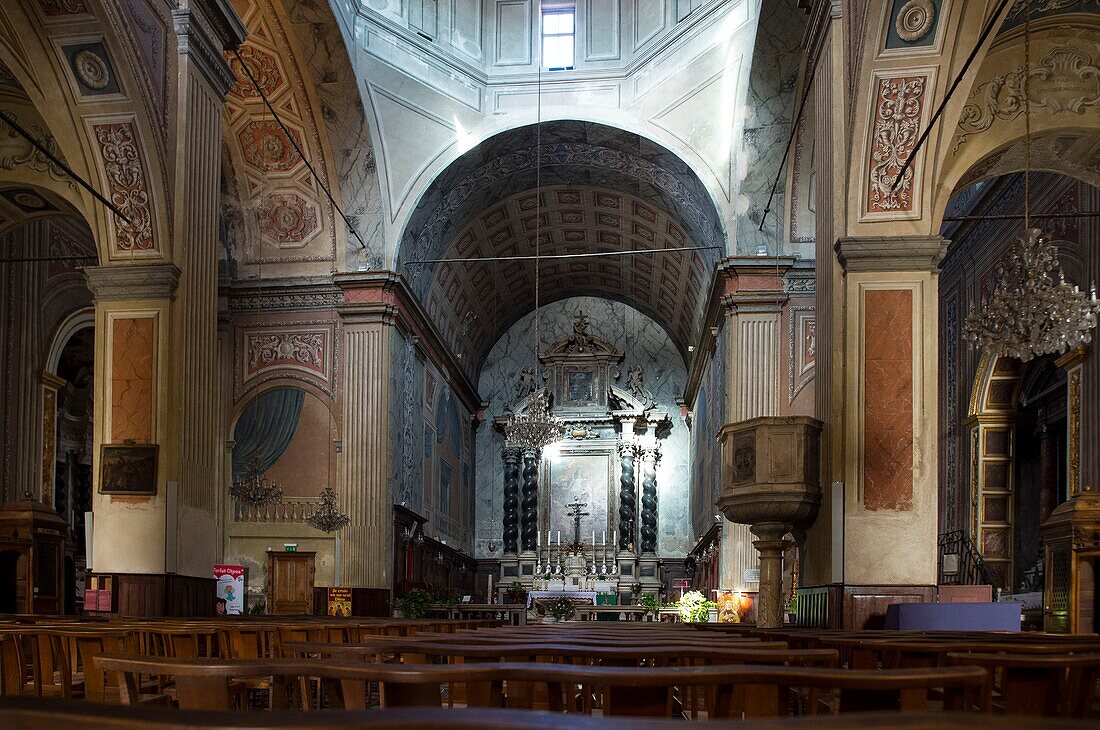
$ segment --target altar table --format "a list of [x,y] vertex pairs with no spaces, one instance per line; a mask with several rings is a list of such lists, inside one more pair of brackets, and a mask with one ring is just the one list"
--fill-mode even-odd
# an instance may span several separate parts
[[549,599],[561,597],[587,599],[595,606],[597,593],[593,591],[578,591],[538,590],[528,592],[527,608],[531,608],[533,606],[535,599]]

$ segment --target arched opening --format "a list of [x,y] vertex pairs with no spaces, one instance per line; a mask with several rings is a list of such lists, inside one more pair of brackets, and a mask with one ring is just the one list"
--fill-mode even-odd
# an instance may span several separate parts
[[2,550],[0,554],[0,613],[9,614],[23,612],[26,604],[27,586],[27,558],[25,552],[14,550]]
[[312,392],[301,388],[277,384],[245,400],[232,427],[229,482],[244,478],[249,472],[251,462],[263,475],[281,488],[283,496],[279,504],[255,507],[233,503],[226,497],[232,518],[227,530],[226,562],[246,567],[247,604],[261,602],[265,587],[266,553],[270,550],[282,550],[284,543],[295,543],[300,551],[316,551],[316,586],[338,585],[336,536],[322,533],[304,522],[318,504],[321,491],[328,487],[337,488],[339,433],[328,402]]

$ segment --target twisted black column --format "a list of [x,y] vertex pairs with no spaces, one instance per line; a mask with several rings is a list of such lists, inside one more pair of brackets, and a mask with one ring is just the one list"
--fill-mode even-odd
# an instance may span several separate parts
[[537,460],[540,453],[536,450],[531,449],[523,452],[522,487],[521,543],[523,551],[536,550],[538,509],[538,471]]
[[633,535],[636,516],[636,502],[634,460],[636,452],[636,446],[632,443],[620,443],[619,447],[621,459],[619,520],[619,534],[618,545],[620,550],[630,549],[634,540]]
[[657,499],[656,466],[660,456],[658,448],[654,447],[645,449],[642,456],[643,464],[641,526],[641,533],[640,544],[642,553],[655,553],[657,544]]
[[519,486],[521,450],[515,447],[505,447],[502,451],[504,466],[503,521],[503,548],[505,554],[518,554],[519,525]]

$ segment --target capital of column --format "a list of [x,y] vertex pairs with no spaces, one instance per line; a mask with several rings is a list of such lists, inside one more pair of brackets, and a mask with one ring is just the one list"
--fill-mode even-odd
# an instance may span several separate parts
[[237,49],[247,35],[247,29],[228,0],[189,0],[180,7],[172,11],[173,23],[178,42],[178,48],[181,55],[187,55],[211,83],[223,98],[235,81],[235,76],[231,68],[222,55],[222,51]]
[[632,459],[638,456],[640,449],[639,445],[631,441],[619,441],[618,450],[620,457],[626,458],[628,457]]
[[1089,345],[1083,344],[1075,347],[1059,357],[1056,361],[1056,365],[1064,371],[1068,372],[1083,364],[1090,350]]
[[173,299],[179,280],[181,271],[174,264],[158,264],[95,266],[84,268],[85,281],[97,302],[110,301],[151,299]]
[[659,463],[661,456],[661,450],[659,444],[654,444],[654,445],[640,448],[641,459],[645,462],[651,462],[654,467]]
[[935,271],[946,254],[950,240],[938,235],[909,235],[889,237],[845,237],[838,240],[834,247],[839,261],[845,272],[909,271]]
[[521,459],[523,455],[523,451],[520,447],[514,446],[506,446],[502,448],[502,458],[505,463],[513,462],[518,463]]

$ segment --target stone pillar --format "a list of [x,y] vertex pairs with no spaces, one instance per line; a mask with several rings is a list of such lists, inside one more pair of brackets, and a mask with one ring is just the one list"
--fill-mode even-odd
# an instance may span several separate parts
[[391,391],[389,379],[396,336],[392,311],[371,308],[363,312],[354,307],[344,307],[341,312],[344,326],[344,358],[347,376],[343,401],[344,438],[343,442],[344,484],[340,492],[340,507],[351,519],[342,532],[342,563],[340,570],[343,586],[390,589],[393,580],[390,574],[393,519],[391,487],[393,455],[389,428]]
[[66,381],[46,371],[40,372],[42,413],[41,420],[42,425],[41,442],[41,483],[40,490],[41,500],[45,505],[55,506],[55,493],[57,450],[57,398],[58,390],[66,385]]
[[505,446],[502,450],[504,469],[503,516],[503,550],[505,554],[518,554],[519,522],[519,486],[521,451],[518,447]]
[[182,574],[207,577],[218,553],[218,535],[220,443],[224,440],[224,407],[214,374],[218,372],[218,264],[221,162],[221,128],[223,99],[236,78],[221,54],[241,44],[247,30],[228,4],[206,0],[189,0],[171,12],[177,39],[177,117],[173,211],[174,260],[181,273],[175,299],[170,311],[172,343],[170,409],[180,421],[177,434],[163,454],[169,469],[167,477],[179,483],[175,526],[176,544],[169,547],[169,569]]
[[930,598],[937,576],[938,315],[938,265],[949,243],[940,236],[901,236],[888,238],[841,238],[835,245],[838,260],[844,270],[844,360],[846,368],[844,415],[845,468],[844,583],[869,586],[905,587],[907,594]]
[[1057,480],[1059,468],[1059,458],[1057,438],[1045,428],[1039,437],[1039,514],[1038,525],[1044,523],[1050,516],[1053,510],[1057,505]]
[[635,547],[636,511],[635,476],[634,462],[638,447],[632,442],[623,441],[619,445],[619,449],[621,460],[618,546],[620,551],[633,551]]
[[537,543],[538,519],[538,462],[541,452],[536,449],[527,449],[523,451],[522,484],[521,546],[523,551],[534,553]]
[[656,470],[660,457],[660,450],[659,445],[655,444],[643,449],[641,454],[642,462],[642,497],[640,549],[643,554],[652,554],[656,553],[658,533],[657,529],[658,513]]
[[783,575],[783,554],[793,543],[789,540],[783,539],[790,526],[780,523],[762,523],[753,526],[750,531],[760,539],[753,540],[753,545],[759,552],[759,563],[760,577],[758,599],[756,605],[756,626],[775,629],[783,624],[783,610],[784,604],[782,587]]
[[[8,345],[11,356],[7,378],[11,381],[10,390],[2,396],[11,399],[8,424],[11,453],[4,455],[10,462],[8,468],[12,480],[8,487],[7,500],[21,500],[26,492],[35,499],[46,500],[46,496],[41,494],[40,443],[42,428],[41,384],[38,377],[42,368],[40,339],[42,335],[40,282],[44,280],[39,263],[22,262],[12,265],[13,328]],[[29,257],[41,256],[46,235],[45,221],[30,221],[19,228],[13,249],[5,252],[9,257]]]
[[[794,261],[785,257],[775,258],[741,257],[727,259],[720,266],[718,274],[726,279],[725,294],[722,299],[726,314],[727,411],[726,423],[734,423],[756,417],[779,415],[779,384],[781,309],[787,299],[782,278]],[[747,524],[729,523],[723,525],[720,559],[720,588],[753,591],[758,589],[758,584],[744,581],[745,570],[759,567],[752,534]]]
[[[97,573],[142,574],[165,574],[166,542],[167,482],[172,476],[172,441],[187,414],[169,409],[170,312],[180,272],[173,264],[150,264],[142,265],[85,267],[85,278],[95,300],[96,322],[93,411],[93,547],[89,569]],[[158,446],[156,478],[153,495],[105,494],[102,476],[102,446],[129,443]]]

